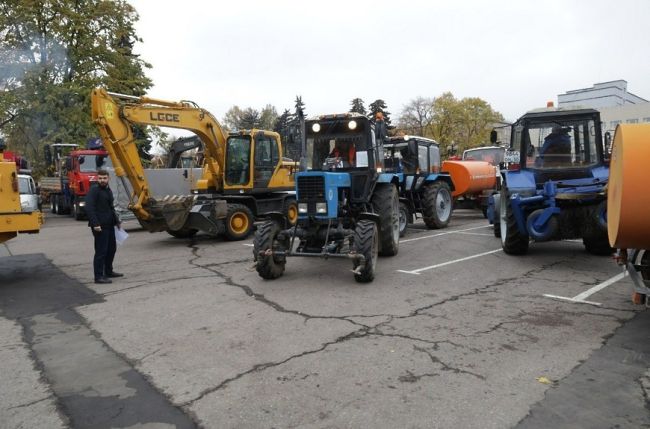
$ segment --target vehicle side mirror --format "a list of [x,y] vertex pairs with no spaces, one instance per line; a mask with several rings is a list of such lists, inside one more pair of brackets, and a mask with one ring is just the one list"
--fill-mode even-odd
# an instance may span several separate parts
[[490,141],[492,144],[496,144],[497,140],[497,133],[495,129],[493,129],[490,133]]

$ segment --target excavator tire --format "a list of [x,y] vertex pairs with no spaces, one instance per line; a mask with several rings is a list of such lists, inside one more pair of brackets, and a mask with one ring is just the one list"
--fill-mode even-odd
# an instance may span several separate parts
[[500,203],[500,222],[502,248],[506,254],[515,255],[523,255],[528,252],[529,244],[529,237],[527,234],[523,234],[519,231],[516,220],[510,201],[509,194],[505,188],[504,188],[501,194]]
[[399,197],[397,188],[392,184],[378,184],[375,189],[372,199],[372,206],[375,213],[379,215],[380,219],[380,238],[379,255],[384,256],[392,256],[397,255],[399,248],[400,227],[399,210]]
[[228,209],[225,221],[225,236],[228,241],[238,241],[247,238],[253,229],[254,217],[252,211],[246,206],[242,204],[228,204]]
[[174,230],[167,230],[167,233],[176,238],[182,239],[186,238],[190,238],[194,236],[198,231],[196,229],[188,228],[181,228],[183,229],[172,231]]
[[423,219],[426,225],[430,229],[436,229],[445,228],[449,223],[453,208],[453,201],[448,183],[440,181],[423,185]]
[[253,243],[255,266],[260,277],[269,280],[279,278],[284,273],[286,262],[286,257],[282,256],[268,255],[268,256],[259,254],[269,249],[274,250],[287,250],[289,246],[289,240],[283,241],[276,240],[277,235],[280,230],[280,226],[274,221],[268,221],[259,226],[255,234]]
[[284,202],[284,212],[287,218],[288,224],[293,227],[298,221],[298,206],[297,201],[293,198],[287,198]]

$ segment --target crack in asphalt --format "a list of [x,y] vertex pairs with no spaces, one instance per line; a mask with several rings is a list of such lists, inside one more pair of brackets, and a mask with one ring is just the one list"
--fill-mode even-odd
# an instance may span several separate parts
[[190,406],[194,403],[202,399],[209,394],[227,387],[231,383],[249,374],[263,371],[269,368],[277,367],[294,359],[321,352],[330,346],[344,342],[351,339],[363,337],[367,335],[367,329],[361,329],[339,337],[332,341],[324,343],[319,348],[302,352],[291,356],[281,361],[275,362],[268,362],[255,365],[250,369],[225,380],[218,385],[204,390],[195,398],[180,404],[181,407],[185,407]]
[[55,399],[57,398],[53,395],[49,395],[49,396],[23,404],[7,408],[8,410],[21,408],[26,407],[45,401],[49,399]]
[[418,345],[413,345],[413,350],[421,352],[427,354],[430,358],[432,362],[441,365],[443,371],[449,371],[453,372],[457,374],[463,374],[470,375],[484,381],[486,377],[480,374],[454,367],[444,362],[437,357],[432,354],[429,350],[416,346]]

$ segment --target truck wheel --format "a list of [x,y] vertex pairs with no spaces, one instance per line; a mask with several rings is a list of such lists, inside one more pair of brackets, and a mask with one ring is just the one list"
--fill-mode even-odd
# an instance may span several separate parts
[[596,236],[583,237],[583,242],[586,251],[592,254],[600,256],[608,256],[613,254],[614,250],[609,244],[608,236],[605,234]]
[[83,220],[83,212],[82,212],[80,207],[79,207],[78,203],[74,202],[72,206],[72,215],[74,218],[74,219],[78,221]]
[[379,254],[383,256],[392,256],[397,255],[399,248],[400,227],[399,222],[399,197],[397,188],[392,184],[378,184],[375,189],[372,199],[372,205],[374,212],[378,214],[380,219],[380,247]]
[[407,227],[409,220],[410,216],[410,212],[408,208],[405,203],[401,202],[399,204],[399,236],[401,237],[405,236]]
[[500,194],[493,195],[494,203],[493,232],[495,237],[499,238],[501,237],[500,220]]
[[259,253],[269,250],[279,250],[284,251],[288,250],[289,244],[288,238],[281,241],[276,238],[281,228],[275,221],[267,221],[259,227],[255,233],[253,244],[253,249],[256,270],[261,277],[268,280],[279,278],[285,270],[286,260],[286,256],[268,255],[262,255]]
[[[359,272],[354,274],[355,280],[361,283],[366,283],[374,280],[376,263],[377,262],[379,242],[378,237],[377,227],[374,222],[366,220],[361,220],[356,224],[353,247],[353,251],[365,257],[365,265]],[[359,262],[353,262],[355,271],[359,266]]]
[[501,195],[500,202],[500,224],[502,248],[506,254],[515,255],[522,255],[527,253],[529,245],[529,238],[527,234],[523,234],[519,231],[515,217],[509,199],[508,191],[504,189]]
[[253,214],[247,206],[240,204],[228,204],[228,208],[227,215],[225,219],[225,236],[227,240],[236,241],[245,239],[250,233],[252,231],[254,219]]
[[297,201],[293,198],[287,198],[284,203],[284,212],[287,218],[288,224],[293,227],[298,221],[298,206]]
[[57,212],[56,196],[55,195],[51,195],[49,196],[50,204],[50,211],[52,214],[56,214]]
[[198,230],[190,228],[183,228],[179,230],[167,230],[166,232],[172,236],[173,237],[181,239],[194,237],[193,236],[198,232]]
[[430,184],[426,184],[423,188],[423,219],[426,225],[430,229],[445,228],[449,223],[452,211],[452,205],[453,201],[451,195],[450,189],[447,183],[440,181]]

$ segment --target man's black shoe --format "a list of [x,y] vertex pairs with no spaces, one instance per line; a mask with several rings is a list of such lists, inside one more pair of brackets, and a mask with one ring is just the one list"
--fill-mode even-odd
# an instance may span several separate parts
[[113,272],[109,274],[105,277],[112,278],[123,277],[124,275],[124,274],[116,272]]
[[100,284],[108,284],[113,282],[109,279],[105,277],[101,278],[99,278],[95,279],[95,283]]

